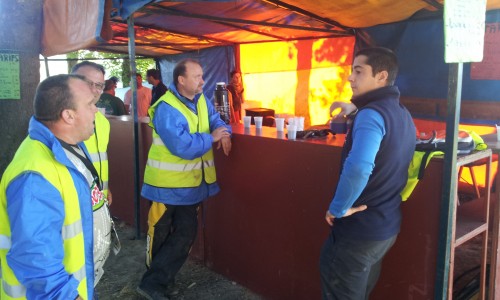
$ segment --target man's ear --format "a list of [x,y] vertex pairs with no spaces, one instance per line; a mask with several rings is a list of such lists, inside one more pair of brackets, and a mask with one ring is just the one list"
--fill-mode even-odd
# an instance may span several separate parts
[[377,80],[378,81],[381,83],[386,84],[388,79],[388,73],[385,69],[384,71],[380,71],[380,72],[376,74]]
[[61,119],[66,123],[71,124],[74,122],[75,118],[74,111],[70,109],[66,109],[61,112]]

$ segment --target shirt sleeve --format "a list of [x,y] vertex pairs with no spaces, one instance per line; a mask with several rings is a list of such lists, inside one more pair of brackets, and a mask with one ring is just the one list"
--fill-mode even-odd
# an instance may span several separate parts
[[30,172],[23,174],[11,182],[6,190],[7,204],[7,211],[11,227],[11,248],[7,254],[7,261],[17,278],[26,287],[26,295],[28,299],[75,299],[78,295],[77,289],[79,282],[71,275],[65,271],[63,263],[64,253],[62,236],[61,232],[64,221],[64,203],[58,190],[54,187],[39,174]]
[[358,198],[366,186],[366,185],[375,165],[375,159],[386,131],[383,117],[376,111],[372,109],[364,109],[359,112],[354,124],[353,133],[353,145],[344,163],[343,168],[335,194],[330,204],[329,209],[330,213],[337,217],[342,217]]
[[190,132],[188,123],[185,117],[176,109],[166,103],[161,103],[157,106],[153,120],[155,130],[158,134],[167,148],[175,155],[187,160],[191,160],[202,156],[212,148],[212,137],[210,134],[197,132],[192,134]]

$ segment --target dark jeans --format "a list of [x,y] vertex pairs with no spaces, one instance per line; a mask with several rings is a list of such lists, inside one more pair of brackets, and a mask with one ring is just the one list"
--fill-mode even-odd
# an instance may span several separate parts
[[149,268],[143,276],[140,287],[152,291],[164,292],[168,286],[174,283],[175,276],[185,262],[196,237],[198,223],[197,216],[198,204],[186,206],[166,205],[167,209],[158,221],[154,226],[154,231],[152,247],[152,260]]
[[357,300],[368,299],[370,293],[374,288],[379,276],[383,257],[395,242],[397,235],[383,241],[375,241],[355,240],[343,237],[337,236],[332,231],[323,246],[320,258],[320,266],[322,293],[322,299]]

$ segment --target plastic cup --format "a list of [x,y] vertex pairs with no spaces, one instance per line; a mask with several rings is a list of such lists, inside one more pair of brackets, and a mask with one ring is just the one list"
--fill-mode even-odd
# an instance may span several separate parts
[[297,127],[297,131],[303,131],[304,129],[304,123],[305,117],[296,117],[295,120],[295,124]]
[[277,131],[282,132],[284,131],[284,123],[285,119],[283,118],[277,117],[279,118],[275,118],[276,127]]
[[254,116],[254,120],[256,128],[262,128],[263,117],[261,116]]
[[251,118],[253,117],[249,116],[244,116],[243,118],[244,128],[250,128],[251,122]]
[[295,140],[296,138],[297,129],[296,131],[296,125],[287,125],[288,139],[291,140]]
[[497,141],[500,141],[500,125],[497,125],[496,123],[496,131],[497,137]]

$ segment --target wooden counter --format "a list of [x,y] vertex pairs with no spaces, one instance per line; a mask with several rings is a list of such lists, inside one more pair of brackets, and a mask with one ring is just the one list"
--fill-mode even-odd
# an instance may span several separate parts
[[[241,130],[234,128],[233,151],[229,158],[216,151],[217,176],[223,191],[204,205],[204,255],[206,264],[217,272],[255,291],[268,299],[320,299],[319,261],[320,249],[329,232],[324,216],[333,195],[338,178],[341,147],[344,141],[343,135],[322,140],[308,141],[291,141],[272,138],[274,129],[266,129],[259,137],[252,126],[249,134],[240,134]],[[403,216],[402,231],[395,245],[388,254],[384,262],[380,281],[370,299],[433,299],[439,220],[439,208],[442,179],[442,161],[432,161],[427,168],[425,178],[417,187],[408,201],[402,204]]]

